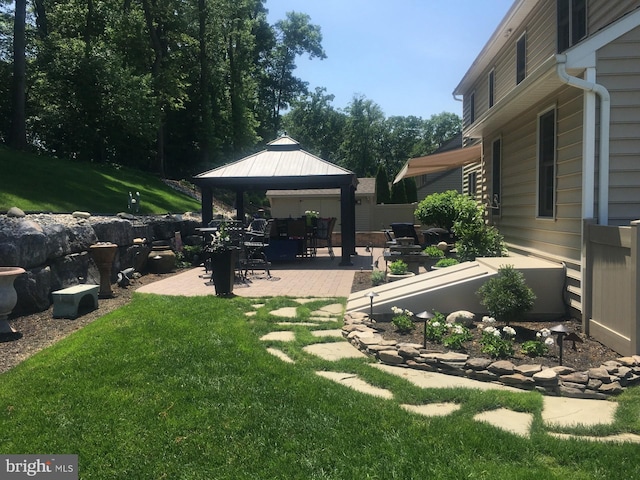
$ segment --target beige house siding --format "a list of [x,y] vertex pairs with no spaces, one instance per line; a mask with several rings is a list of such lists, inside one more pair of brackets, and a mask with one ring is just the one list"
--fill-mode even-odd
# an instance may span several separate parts
[[640,0],[617,0],[613,1],[593,0],[589,0],[588,5],[588,34],[592,35],[615,20],[634,10],[640,6]]
[[640,87],[640,26],[597,52],[597,61],[598,81],[609,90],[611,97],[610,160],[609,221],[609,225],[628,225],[630,221],[640,219],[640,95],[638,91]]

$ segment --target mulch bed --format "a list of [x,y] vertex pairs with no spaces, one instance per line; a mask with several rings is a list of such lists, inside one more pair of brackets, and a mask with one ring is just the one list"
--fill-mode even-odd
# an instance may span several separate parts
[[[566,318],[550,322],[546,321],[538,321],[516,322],[510,324],[517,332],[514,348],[515,352],[514,356],[507,359],[517,365],[528,364],[540,364],[544,366],[551,367],[559,365],[559,349],[557,345],[550,348],[549,354],[542,357],[529,357],[520,352],[520,344],[527,340],[535,339],[536,332],[543,328],[548,328],[560,324],[566,325],[570,332],[574,332],[582,339],[583,343],[575,342],[575,350],[573,346],[574,342],[565,341],[563,348],[563,365],[573,368],[578,371],[583,371],[600,366],[603,362],[616,359],[621,355],[582,333],[582,322],[574,318]],[[416,327],[411,333],[402,334],[397,332],[394,325],[390,322],[391,312],[384,318],[376,319],[375,328],[379,330],[384,338],[410,343],[423,345],[423,322],[417,322]],[[472,340],[465,343],[463,352],[473,357],[489,357],[486,353],[482,352],[480,343],[482,328],[477,327],[479,322],[475,322],[475,326],[470,329],[473,336]],[[352,288],[352,293],[372,288],[371,279],[371,272],[356,272]],[[428,342],[426,349],[443,352],[447,349],[440,344]]]

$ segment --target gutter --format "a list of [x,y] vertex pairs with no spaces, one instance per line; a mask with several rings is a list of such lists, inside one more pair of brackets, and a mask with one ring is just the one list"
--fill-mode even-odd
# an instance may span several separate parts
[[[609,165],[610,113],[610,95],[607,89],[602,85],[570,75],[566,71],[567,56],[559,53],[556,57],[556,72],[561,81],[568,85],[596,94],[600,97],[600,120],[599,165],[598,224],[603,225],[608,225],[609,181]],[[595,159],[591,156],[585,156],[583,174],[585,176],[584,185],[589,187],[585,193],[591,202],[588,206],[583,200],[583,219],[591,217],[588,213],[592,208],[595,189],[593,179],[595,168]],[[585,120],[595,123],[595,107],[592,112],[585,111]],[[588,140],[583,137],[583,141]]]

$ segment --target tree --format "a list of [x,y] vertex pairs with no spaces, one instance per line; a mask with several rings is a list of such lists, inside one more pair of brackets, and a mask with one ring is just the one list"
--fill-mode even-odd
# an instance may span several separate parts
[[302,95],[292,103],[292,108],[283,118],[283,125],[288,134],[300,142],[303,148],[325,160],[336,163],[339,159],[339,151],[346,119],[345,115],[332,107],[331,103],[334,99],[334,95],[326,94],[326,88],[317,87],[315,92]]
[[262,90],[261,99],[267,115],[265,133],[271,138],[277,137],[280,127],[280,112],[288,107],[298,95],[307,93],[307,83],[293,75],[296,58],[306,53],[310,59],[316,58],[325,59],[326,55],[321,45],[322,37],[320,26],[310,24],[311,18],[306,14],[294,12],[287,12],[286,19],[276,22],[274,27],[275,43],[271,51],[266,53],[263,63]]
[[362,96],[355,96],[346,109],[347,117],[344,132],[344,139],[340,150],[341,164],[361,177],[373,176],[376,169],[375,159],[380,158],[380,139],[383,131],[384,115],[380,107],[372,101]]
[[414,176],[413,177],[405,178],[401,181],[404,183],[407,200],[407,203],[414,203],[418,201],[417,187]]
[[401,181],[402,182],[393,183],[391,187],[391,204],[403,204],[407,203],[407,195],[405,189],[405,184]]
[[376,175],[376,200],[378,204],[387,204],[391,203],[391,198],[389,186],[389,181],[387,175],[386,170],[383,165],[379,165],[377,174]]
[[24,149],[27,143],[26,138],[26,121],[25,104],[26,100],[25,96],[26,86],[26,38],[25,34],[26,12],[26,0],[16,0],[15,5],[13,43],[13,68],[11,128],[9,142],[12,147],[18,149]]

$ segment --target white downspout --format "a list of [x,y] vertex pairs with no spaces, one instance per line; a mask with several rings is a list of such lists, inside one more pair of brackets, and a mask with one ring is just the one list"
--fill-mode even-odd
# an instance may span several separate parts
[[[600,106],[599,172],[598,225],[608,225],[609,181],[609,149],[610,127],[610,95],[607,89],[602,85],[570,75],[566,71],[566,55],[558,54],[556,58],[556,71],[558,76],[564,83],[581,89],[587,92],[593,92],[599,96],[601,101]],[[584,188],[595,189],[593,179],[594,161],[587,158],[585,162],[585,168],[589,167],[589,171],[582,171],[585,176]],[[591,206],[583,204],[583,218],[590,218],[589,213],[593,211],[593,195],[589,192],[583,192],[583,200],[591,198]],[[593,70],[587,70],[587,77],[593,77]],[[587,116],[585,111],[585,121]],[[591,121],[595,122],[595,117]]]

